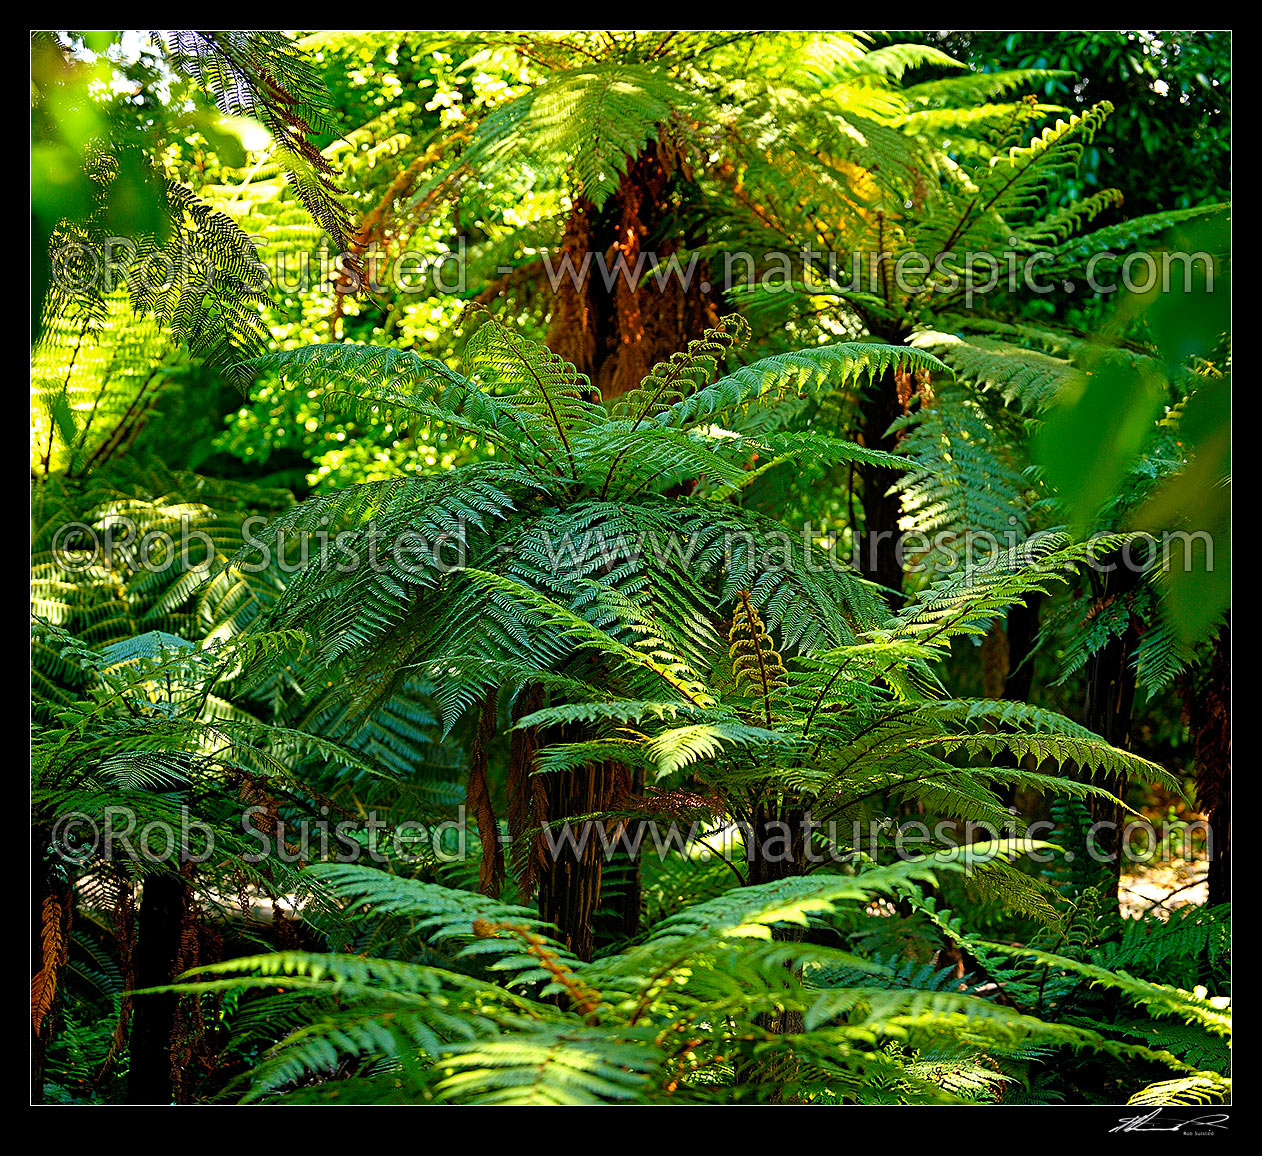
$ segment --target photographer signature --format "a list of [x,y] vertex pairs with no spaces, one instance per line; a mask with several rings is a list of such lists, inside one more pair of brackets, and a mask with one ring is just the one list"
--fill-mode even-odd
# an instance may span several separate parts
[[1157,1108],[1146,1115],[1124,1118],[1119,1125],[1111,1129],[1109,1133],[1124,1132],[1179,1132],[1184,1129],[1194,1126],[1225,1129],[1229,1118],[1227,1114],[1212,1114],[1200,1116],[1189,1120],[1175,1122],[1168,1124],[1150,1124],[1161,1115],[1163,1108]]

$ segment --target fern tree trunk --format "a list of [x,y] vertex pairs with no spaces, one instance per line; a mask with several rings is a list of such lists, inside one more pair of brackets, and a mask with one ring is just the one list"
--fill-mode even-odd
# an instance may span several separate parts
[[[985,688],[984,693],[989,697],[1001,698],[1006,701],[1029,702],[1032,689],[1034,669],[1034,645],[1038,635],[1040,612],[1044,596],[1037,593],[1026,594],[1026,605],[1015,604],[1009,607],[1005,627],[1001,628],[1005,643],[1002,674],[997,673],[997,686]],[[1024,798],[1019,800],[1017,788],[1006,784],[999,792],[1005,806],[1017,806],[1022,814],[1030,816],[1045,805],[1037,792],[1026,792]],[[1003,756],[1005,766],[1011,762],[1011,756]]]
[[[511,864],[522,891],[529,895],[537,886],[537,901],[542,917],[558,926],[562,940],[579,958],[592,959],[596,941],[596,915],[600,906],[609,837],[599,816],[626,804],[632,790],[632,778],[625,767],[612,763],[576,767],[563,772],[536,773],[536,754],[543,745],[579,741],[583,736],[580,726],[547,729],[513,727],[506,787]],[[606,917],[600,930],[614,939],[633,933],[638,925],[640,902],[638,862],[626,856],[634,890],[623,879],[622,906]],[[512,705],[513,724],[544,706],[546,698],[538,684],[525,687]]]
[[1039,628],[1039,618],[1044,595],[1035,592],[1027,595],[1025,605],[1018,603],[1008,609],[1006,630],[1008,646],[1007,674],[1004,680],[1002,697],[1009,701],[1030,702],[1034,671],[1033,655]]
[[[856,538],[856,568],[866,577],[892,592],[888,597],[896,610],[901,604],[904,573],[899,548],[900,498],[887,492],[895,478],[887,468],[863,464],[858,471],[862,486],[863,531]],[[902,413],[894,371],[888,371],[870,383],[861,400],[859,432],[863,446],[888,452],[896,450],[896,438],[887,433],[890,426]]]
[[[704,260],[682,268],[691,275],[657,279],[649,272],[655,261],[663,263],[703,242],[705,237],[681,226],[677,202],[695,199],[694,185],[681,157],[667,144],[653,140],[629,163],[618,188],[597,210],[589,200],[576,196],[565,230],[562,251],[576,269],[590,269],[578,287],[566,276],[558,286],[547,341],[548,346],[587,374],[605,398],[616,397],[637,385],[657,361],[664,360],[717,323],[722,308],[721,295]],[[633,272],[642,253],[646,258],[639,283],[619,273],[607,285],[598,258],[603,257],[612,275],[621,261],[625,270]]]
[[[1131,724],[1137,677],[1131,657],[1139,638],[1138,624],[1132,618],[1121,637],[1114,636],[1087,661],[1085,673],[1086,684],[1082,723],[1120,749],[1129,749]],[[1106,895],[1117,898],[1120,884],[1123,810],[1117,803],[1099,797],[1088,800],[1089,819],[1094,831],[1087,836],[1087,846],[1074,848],[1092,882]],[[1092,578],[1096,585],[1095,607],[1101,609],[1120,597],[1124,598],[1142,581],[1142,569],[1128,565],[1120,553],[1104,557],[1105,570],[1101,579]],[[1113,776],[1099,778],[1100,783],[1116,795],[1123,787]]]
[[[602,898],[594,924],[595,937],[603,941],[616,942],[634,937],[639,929],[643,895],[639,858],[624,848],[641,846],[643,820],[633,818],[626,820],[624,840],[602,869]],[[642,800],[646,784],[643,769],[623,778],[629,785],[630,797]]]
[[[172,1099],[171,1049],[177,1010],[177,996],[165,993],[135,996],[132,1020],[127,1102],[142,1104],[169,1104]],[[149,876],[145,881],[137,921],[137,939],[135,959],[136,986],[140,989],[165,985],[171,982],[180,951],[185,901],[185,885],[178,877],[162,874]]]
[[751,845],[746,848],[748,885],[756,885],[798,876],[805,872],[805,809],[795,806],[783,808],[771,802],[761,801],[755,804],[750,832]]
[[[617,189],[598,209],[584,197],[575,197],[566,225],[560,258],[590,272],[577,285],[567,276],[558,285],[547,338],[548,347],[587,374],[605,399],[614,398],[639,384],[657,362],[665,360],[717,323],[724,308],[721,291],[704,260],[681,266],[680,275],[654,278],[651,268],[703,243],[704,236],[680,224],[679,203],[697,199],[695,186],[682,158],[667,142],[651,141],[628,165]],[[540,901],[544,914],[575,939],[570,946],[581,955],[593,948],[592,922],[600,895],[599,849],[588,848],[582,855],[566,853],[560,861],[541,866]],[[620,885],[602,912],[601,933],[616,937],[633,934],[639,925],[640,889],[639,862],[619,848],[608,862]],[[549,818],[585,813],[588,803],[613,800],[609,768],[594,768],[546,783]],[[622,271],[633,273],[642,254],[645,258],[639,283]],[[601,274],[599,257],[614,275],[610,282]]]
[[606,853],[597,825],[604,821],[590,816],[600,815],[614,808],[628,793],[629,784],[626,769],[617,764],[609,763],[543,775],[546,812],[552,822],[566,820],[569,832],[554,829],[552,840],[544,839],[544,855],[539,872],[538,904],[543,918],[557,925],[567,946],[581,959],[591,960],[595,946],[594,921],[600,901]]
[[[797,806],[781,807],[769,802],[755,804],[747,849],[748,881],[750,886],[802,875],[805,870],[805,809]],[[797,1066],[792,1060],[782,1057],[770,1063],[752,1059],[738,1066],[738,1081],[773,1086],[759,1097],[763,1102],[780,1103],[784,1098],[779,1086],[792,1081],[797,1073]],[[755,1026],[773,1035],[799,1034],[805,1030],[803,1014],[799,1011],[781,1009],[774,1012],[760,1013],[753,1018]],[[797,927],[772,929],[773,939],[789,942],[801,942],[804,936],[804,929]]]

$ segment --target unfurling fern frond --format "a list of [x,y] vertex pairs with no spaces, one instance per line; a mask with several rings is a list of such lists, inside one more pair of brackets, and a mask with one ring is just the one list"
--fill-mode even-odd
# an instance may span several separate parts
[[768,727],[772,727],[772,700],[787,688],[788,677],[783,662],[750,599],[748,591],[739,591],[738,604],[729,633],[729,657],[732,667],[735,686],[739,691],[743,686],[761,700],[765,720]]
[[739,349],[747,343],[750,335],[749,323],[734,313],[723,320],[720,325],[706,331],[703,336],[655,367],[640,385],[621,396],[610,411],[614,419],[631,421],[631,432],[710,383],[722,359],[729,349]]

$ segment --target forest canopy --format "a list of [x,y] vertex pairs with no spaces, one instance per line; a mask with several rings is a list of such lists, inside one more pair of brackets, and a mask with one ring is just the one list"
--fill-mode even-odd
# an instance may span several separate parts
[[1107,1126],[1150,1113],[1225,1128],[1231,1099],[1231,33],[1222,31],[58,31],[31,32],[31,1103],[42,1104],[1128,1105]]

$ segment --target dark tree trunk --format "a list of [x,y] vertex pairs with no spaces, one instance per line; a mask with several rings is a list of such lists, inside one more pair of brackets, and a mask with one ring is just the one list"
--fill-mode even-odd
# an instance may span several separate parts
[[[1138,635],[1132,630],[1127,630],[1122,639],[1114,638],[1088,662],[1086,700],[1083,717],[1083,724],[1118,748],[1129,747],[1129,733],[1135,688],[1135,675],[1129,659]],[[1108,894],[1116,896],[1120,883],[1123,810],[1117,803],[1107,799],[1091,798],[1088,803],[1091,822],[1096,829],[1094,841],[1097,856],[1107,861],[1093,859],[1101,888]],[[1099,780],[1107,788],[1117,794],[1123,787],[1111,776]]]
[[[602,870],[602,900],[595,924],[595,935],[602,940],[614,941],[633,938],[639,930],[642,901],[642,886],[639,860],[642,820],[637,818],[626,820],[624,837]],[[643,769],[630,776],[630,791],[633,797],[641,798],[644,792],[645,780]],[[617,891],[611,891],[609,880],[616,881]],[[637,849],[633,855],[631,848]]]
[[[755,806],[753,822],[747,836],[748,883],[752,885],[769,883],[803,874],[805,867],[805,811],[799,807],[781,808],[761,803]],[[749,1083],[780,1085],[790,1081],[797,1075],[797,1066],[792,1059],[783,1059],[772,1065],[764,1061],[750,1061],[740,1067],[738,1078]],[[799,1034],[805,1030],[803,1013],[793,1010],[781,1009],[775,1012],[759,1013],[754,1018],[754,1025],[773,1035]],[[787,942],[801,942],[805,933],[799,926],[773,929],[773,938]],[[778,1103],[784,1100],[782,1092],[777,1088],[760,1097],[766,1102]]]
[[[536,891],[541,917],[557,926],[562,941],[581,959],[591,959],[595,949],[595,921],[601,898],[608,845],[617,846],[618,827],[599,817],[628,803],[633,785],[628,768],[612,763],[584,766],[562,772],[536,773],[536,757],[540,748],[553,744],[580,741],[586,736],[581,726],[513,729],[507,785],[512,868],[524,892]],[[639,863],[624,854],[622,907],[613,912],[615,923],[639,922]],[[525,688],[511,710],[514,723],[544,706],[545,696],[537,684]]]
[[[1212,905],[1231,902],[1231,781],[1230,764],[1228,763],[1225,776],[1215,805],[1209,815],[1210,837],[1210,859],[1208,877],[1208,903]],[[1230,738],[1226,741],[1227,758],[1230,759]]]
[[1031,694],[1034,670],[1033,651],[1039,628],[1039,616],[1044,595],[1036,592],[1026,595],[1026,605],[1014,604],[1009,608],[1007,616],[1008,672],[1004,681],[1003,698],[1009,701],[1028,702]]
[[629,781],[625,769],[611,763],[543,775],[547,819],[552,823],[567,822],[568,829],[552,828],[550,836],[544,838],[538,870],[538,903],[542,917],[558,926],[565,944],[581,959],[590,960],[595,950],[594,917],[599,904],[606,851],[602,836],[603,820],[587,817],[603,814],[628,794]]
[[[858,470],[862,485],[863,530],[856,538],[856,568],[865,576],[888,590],[891,605],[896,611],[902,604],[903,566],[899,547],[901,506],[899,496],[888,492],[896,477],[888,468],[864,464]],[[899,401],[895,374],[891,371],[880,376],[867,387],[861,405],[859,433],[864,446],[892,453],[897,447],[896,438],[886,432],[903,411]]]
[[[1119,749],[1128,749],[1137,675],[1131,658],[1140,635],[1133,617],[1121,637],[1114,637],[1088,660],[1085,671],[1086,688],[1082,724]],[[1117,897],[1120,884],[1123,810],[1118,803],[1094,796],[1087,803],[1092,830],[1086,847],[1076,849],[1077,855],[1085,853],[1084,868],[1104,894]],[[1102,610],[1117,598],[1126,598],[1142,579],[1142,568],[1127,563],[1121,551],[1101,559],[1107,569],[1096,582],[1095,609]],[[1095,780],[1120,798],[1124,786],[1113,776],[1101,776]]]
[[[1006,668],[998,697],[1007,701],[1030,702],[1034,670],[1034,646],[1038,633],[1039,616],[1044,595],[1037,593],[1026,594],[1026,605],[1015,604],[1009,607],[1005,632],[1006,642]],[[1045,801],[1037,791],[1021,791],[1010,785],[1004,785],[999,793],[1006,807],[1016,807],[1021,814],[1031,819],[1038,817],[1045,811]],[[1004,754],[1000,765],[1015,765],[1011,756]]]
[[[173,993],[136,995],[132,1019],[128,1084],[128,1103],[169,1104],[172,1098],[171,1047],[178,999]],[[170,984],[180,949],[186,889],[180,879],[166,875],[152,875],[145,880],[137,920],[137,938],[135,961],[136,987],[142,989]]]
[[805,865],[805,811],[799,807],[791,807],[783,810],[770,804],[759,803],[755,806],[753,822],[748,835],[750,842],[746,849],[748,884],[753,886],[803,874]]
[[[723,308],[721,291],[704,260],[660,280],[649,272],[652,262],[646,259],[638,284],[618,273],[608,285],[599,268],[602,257],[612,273],[620,259],[633,272],[641,254],[665,263],[682,249],[695,250],[706,238],[681,230],[675,201],[691,180],[683,159],[662,142],[652,141],[629,163],[617,189],[598,209],[587,199],[575,196],[559,255],[579,271],[590,253],[589,274],[576,286],[569,276],[559,279],[546,344],[589,376],[603,398],[614,398],[639,384],[657,362],[665,360],[719,321]],[[600,841],[592,838],[583,853],[564,851],[557,860],[538,864],[539,900],[544,916],[562,928],[576,954],[589,959],[594,946],[593,922],[600,897],[602,870]],[[600,768],[546,778],[546,815],[551,820],[608,808],[617,792],[609,768]],[[634,934],[639,920],[641,891],[638,861],[617,850],[619,888],[601,917],[601,932],[616,937]]]
[[1208,902],[1215,905],[1231,900],[1230,858],[1231,812],[1231,637],[1229,624],[1222,628],[1216,640],[1206,677],[1203,682],[1188,675],[1180,682],[1190,729],[1195,746],[1197,804],[1207,813],[1209,826],[1209,847]]
[[[584,197],[576,197],[567,223],[559,259],[567,257],[577,271],[590,253],[589,273],[580,286],[563,276],[557,286],[547,342],[550,348],[586,373],[604,398],[613,398],[636,386],[649,370],[717,323],[722,309],[720,286],[713,283],[707,262],[682,263],[681,275],[653,277],[649,257],[665,263],[682,249],[695,250],[706,238],[682,229],[675,202],[679,190],[691,182],[682,158],[663,143],[654,141],[629,163],[618,188],[598,209]],[[639,282],[616,273],[619,259],[633,272],[642,252],[645,257]],[[599,265],[602,257],[614,279],[608,285]]]

